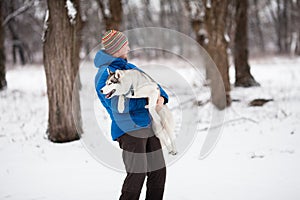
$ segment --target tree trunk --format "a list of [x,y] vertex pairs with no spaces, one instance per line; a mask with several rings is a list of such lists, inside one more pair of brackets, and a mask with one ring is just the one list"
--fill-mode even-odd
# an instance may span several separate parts
[[245,1],[237,1],[236,4],[236,14],[235,19],[236,23],[236,27],[234,43],[234,56],[235,72],[236,78],[235,82],[235,86],[248,87],[255,86],[259,86],[259,85],[255,80],[251,74],[250,71],[250,67],[248,63],[248,21],[247,17],[248,5],[248,0],[243,0]]
[[[227,49],[227,42],[225,38],[226,30],[225,32],[227,10],[228,4],[228,0],[211,0],[211,5],[206,4],[209,2],[204,1],[206,6],[204,23],[206,27],[208,43],[204,46],[215,63],[219,71],[223,81],[223,83],[218,82],[216,78],[216,74],[212,73],[211,69],[207,68],[207,78],[211,81],[212,99],[213,104],[219,109],[223,109],[231,104],[230,92],[229,71],[228,73],[229,67]],[[220,84],[224,84],[226,95],[226,101],[224,101],[220,91],[224,87],[220,87]]]
[[[122,22],[123,14],[122,0],[109,0],[108,5],[109,3],[109,8],[106,8],[103,0],[98,0],[97,2],[99,6],[105,23],[106,29],[107,30],[115,29],[116,30],[120,30]],[[106,12],[106,10],[109,10],[109,13]]]
[[113,29],[120,30],[123,15],[122,2],[121,0],[110,0],[109,2],[111,17],[107,24],[106,25],[106,29],[108,30]]
[[0,1],[0,91],[6,88],[7,84],[6,80],[6,76],[5,59],[5,48],[4,43],[5,35],[4,26],[2,26],[4,16],[3,15],[3,1]]
[[166,17],[165,4],[165,0],[160,0],[160,7],[159,20],[160,26],[164,27],[165,29],[166,25]]
[[[11,18],[8,23],[7,25],[11,36],[12,41],[12,51],[13,63],[16,64],[17,62],[17,53],[19,56],[20,62],[23,66],[24,65],[26,64],[24,43],[20,38],[16,27],[18,27],[17,21],[13,18]],[[14,2],[12,1],[8,4],[10,14],[16,11],[15,7],[14,6]]]
[[277,44],[279,53],[289,53],[290,48],[289,47],[289,33],[288,21],[289,21],[288,17],[288,13],[289,1],[287,0],[282,0],[284,1],[278,0],[277,1],[277,19],[276,23],[277,37]]
[[143,8],[144,6],[143,11],[145,14],[145,19],[144,21],[145,27],[149,26],[153,26],[153,22],[150,8],[150,0],[144,0],[143,5],[144,3]]
[[8,30],[9,30],[12,37],[12,42],[13,40],[12,47],[12,51],[13,63],[16,64],[17,62],[17,54],[19,54],[20,63],[23,65],[27,64],[26,63],[24,47],[23,43],[19,38],[15,31],[14,31],[12,23],[13,23],[13,20],[11,20],[8,24]]
[[48,129],[47,131],[49,140],[55,142],[67,142],[77,140],[82,132],[79,98],[78,84],[75,80],[79,67],[79,60],[80,38],[79,32],[81,28],[81,21],[79,0],[71,0],[77,12],[76,16],[73,22],[71,23],[66,6],[66,1],[58,1],[48,0],[49,17],[47,23],[47,28],[45,31],[45,40],[43,48],[44,52],[44,63],[47,82],[47,89],[49,108]]
[[299,11],[300,9],[300,0],[297,0],[295,3],[296,10],[295,10],[296,14],[297,13],[297,15],[295,17],[297,24],[296,22],[296,27],[298,27],[298,30],[296,30],[296,34],[297,36],[296,40],[297,40],[295,51],[296,54],[299,55],[300,55],[300,16],[299,12],[297,12],[296,12],[297,9]]
[[300,8],[300,1],[298,0],[297,1],[293,1],[290,6],[291,12],[289,23],[290,31],[289,31],[291,36],[290,43],[290,47],[291,54],[292,56],[296,55],[300,55],[300,47],[299,49],[300,43],[300,15],[298,11]]
[[283,45],[284,51],[285,53],[289,53],[290,52],[289,45],[289,30],[288,21],[289,23],[288,14],[288,9],[289,5],[288,2],[289,2],[288,0],[284,0],[283,3],[282,19],[282,23],[281,27],[283,32]]
[[281,13],[281,1],[279,0],[277,0],[277,17],[276,15],[277,19],[276,25],[277,37],[277,42],[278,52],[281,53],[283,52],[282,41],[282,31],[281,26],[282,22]]
[[261,25],[261,21],[259,15],[259,13],[258,0],[254,0],[255,8],[255,19],[256,23],[255,23],[259,38],[259,45],[262,52],[265,52],[265,46],[264,37]]

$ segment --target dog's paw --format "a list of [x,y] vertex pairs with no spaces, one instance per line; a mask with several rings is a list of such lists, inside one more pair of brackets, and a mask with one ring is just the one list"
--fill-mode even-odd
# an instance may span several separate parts
[[119,103],[118,108],[119,113],[123,113],[125,109],[124,104],[120,104]]
[[118,105],[118,109],[117,107],[119,113],[123,113],[125,109],[124,105]]
[[124,112],[124,108],[118,108],[118,112],[121,113],[123,113]]
[[118,104],[118,109],[119,113],[123,113],[125,109],[125,102],[124,104],[125,100],[125,98],[122,94],[120,97],[119,95]]
[[145,105],[145,108],[148,109],[149,109],[149,105]]

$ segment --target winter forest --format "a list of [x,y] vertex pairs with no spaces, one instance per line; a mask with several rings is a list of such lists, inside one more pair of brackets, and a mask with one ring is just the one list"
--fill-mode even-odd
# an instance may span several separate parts
[[[174,132],[179,153],[174,157],[163,148],[167,169],[164,200],[192,200],[201,199],[218,200],[222,199],[241,200],[281,199],[296,200],[300,197],[300,0],[84,0],[0,0],[0,192],[0,200],[54,200],[80,200],[110,200],[119,198],[126,173],[122,161],[122,152],[117,141],[111,139],[111,118],[97,97],[94,81],[97,70],[94,61],[96,53],[102,48],[101,39],[107,30],[121,30],[128,38],[130,50],[128,56],[128,62],[138,66],[165,89],[169,96],[168,104],[175,121]],[[145,200],[147,187],[145,183],[140,198]]]

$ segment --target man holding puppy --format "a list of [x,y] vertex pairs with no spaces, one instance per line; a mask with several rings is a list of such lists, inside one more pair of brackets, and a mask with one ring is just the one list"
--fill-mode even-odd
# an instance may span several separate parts
[[[112,72],[118,70],[139,69],[134,65],[127,62],[127,55],[130,50],[127,37],[121,32],[114,30],[108,30],[102,38],[102,44],[104,49],[97,52],[94,61],[96,67],[99,68],[95,78],[95,85],[98,96],[102,104],[106,109],[109,114],[112,121],[111,128],[112,139],[118,141],[120,147],[123,151],[122,156],[127,174],[122,187],[120,200],[138,200],[140,195],[145,178],[147,175],[147,185],[146,200],[159,200],[163,199],[164,188],[166,176],[166,170],[165,163],[159,139],[155,136],[151,126],[151,117],[148,110],[145,107],[147,100],[146,98],[131,99],[125,98],[125,108],[123,112],[119,114],[118,107],[118,103],[119,97],[115,96],[111,98],[107,98],[99,90],[105,85],[109,74],[108,70]],[[168,102],[168,96],[164,90],[160,86],[160,96],[158,99],[156,109],[159,110],[162,105]]]

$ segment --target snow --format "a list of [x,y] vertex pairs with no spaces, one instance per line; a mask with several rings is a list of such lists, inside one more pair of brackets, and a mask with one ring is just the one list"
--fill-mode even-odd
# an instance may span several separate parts
[[197,12],[198,8],[196,4],[197,3],[189,3],[189,5],[191,9],[191,15],[192,17],[196,17],[197,16]]
[[49,11],[48,8],[45,14],[45,17],[43,26],[43,30],[42,39],[41,37],[42,42],[45,42],[45,35],[48,28],[48,23],[49,15]]
[[207,0],[206,5],[207,8],[211,8],[211,0]]
[[70,19],[70,23],[73,24],[75,24],[75,19],[77,12],[76,8],[74,6],[73,2],[70,0],[66,0],[66,4],[65,8],[66,7],[68,11],[68,15]]
[[228,42],[229,43],[230,42],[230,38],[228,34],[226,33],[225,32],[224,37],[227,43]]
[[200,28],[202,29],[199,29],[198,34],[199,35],[207,36],[207,32],[204,28]]
[[[296,200],[300,198],[300,176],[299,172],[300,164],[300,80],[299,58],[287,58],[275,57],[254,60],[250,62],[252,73],[261,86],[252,88],[232,88],[231,97],[240,101],[234,101],[231,107],[226,110],[225,121],[221,138],[212,153],[204,160],[198,160],[200,149],[206,135],[205,127],[209,127],[211,116],[211,104],[206,104],[200,107],[200,123],[196,137],[189,149],[178,160],[168,167],[165,195],[166,200],[222,199],[245,200],[255,200],[266,199],[279,200],[283,199]],[[16,200],[21,199],[51,200],[55,199],[74,200],[118,199],[125,174],[111,169],[99,163],[87,150],[82,141],[77,141],[65,144],[55,144],[48,141],[45,135],[47,127],[47,110],[46,82],[44,70],[41,66],[26,66],[11,69],[7,71],[8,89],[0,93],[0,163],[0,199]],[[177,73],[190,78],[186,81],[194,86],[199,87],[199,81],[195,80],[191,69],[187,68],[182,61],[170,60],[157,60],[167,66],[175,68]],[[155,68],[149,61],[147,66],[142,66],[149,73],[157,74],[155,78],[166,77],[170,81],[174,88],[181,86],[175,78],[165,71]],[[270,102],[261,107],[249,107],[248,103],[255,98],[273,98],[274,102]],[[199,88],[199,100],[204,100],[209,98],[207,87]],[[176,107],[177,100],[171,95],[170,107]],[[187,105],[183,109],[193,113],[193,107]],[[180,88],[181,95],[185,96],[186,88]],[[101,119],[105,122],[104,113],[99,112]],[[146,63],[140,60],[134,60],[135,64]],[[145,188],[143,188],[141,199],[145,198]],[[93,63],[87,63],[90,67],[94,73]],[[230,73],[233,78],[234,72],[232,67]],[[88,86],[83,85],[83,90]],[[106,140],[111,140],[108,135]],[[116,142],[111,142],[117,147]]]

